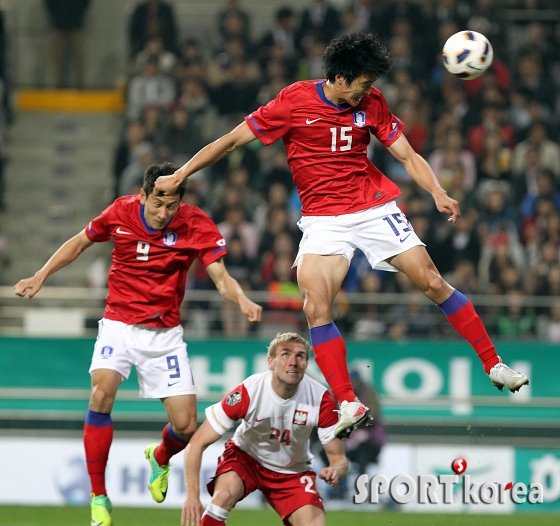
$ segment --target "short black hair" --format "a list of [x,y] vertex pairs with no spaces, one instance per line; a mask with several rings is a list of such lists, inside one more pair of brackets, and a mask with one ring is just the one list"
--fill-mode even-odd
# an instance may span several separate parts
[[281,20],[294,17],[294,11],[289,7],[281,7],[277,10],[276,15],[276,19],[277,21],[281,21]]
[[392,68],[393,60],[388,51],[377,35],[370,33],[354,33],[333,39],[324,52],[323,60],[325,75],[330,82],[334,82],[337,74],[345,79],[347,84],[351,84],[355,79],[361,76],[371,76],[378,78],[386,74]]
[[[160,165],[152,165],[146,169],[142,188],[148,197],[154,190],[155,183],[158,177],[173,174],[177,169],[174,165],[168,162],[166,162]],[[177,189],[176,194],[179,194],[180,198],[182,199],[184,195],[186,186],[186,180],[181,183]]]

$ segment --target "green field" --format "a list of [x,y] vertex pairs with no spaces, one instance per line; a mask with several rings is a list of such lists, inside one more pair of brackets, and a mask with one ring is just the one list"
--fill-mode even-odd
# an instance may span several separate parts
[[[539,514],[495,515],[416,514],[397,512],[380,512],[372,513],[362,512],[333,511],[327,513],[327,525],[332,526],[481,526],[509,526],[513,523],[522,525],[531,523],[540,526],[557,526],[560,522],[560,516]],[[5,526],[88,526],[90,522],[89,509],[85,507],[44,507],[22,506],[0,506],[0,525]],[[176,509],[130,508],[119,508],[114,511],[113,516],[114,526],[180,526],[180,511]],[[234,510],[227,522],[228,526],[283,526],[276,513],[269,510]]]

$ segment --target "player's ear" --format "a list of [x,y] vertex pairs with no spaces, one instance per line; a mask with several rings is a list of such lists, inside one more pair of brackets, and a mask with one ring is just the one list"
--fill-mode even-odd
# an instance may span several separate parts
[[140,197],[141,204],[145,204],[147,199],[147,195],[144,189],[142,188],[140,189],[140,193],[141,199]]
[[267,357],[269,369],[272,370],[274,369],[273,365],[275,358],[274,358],[270,356]]

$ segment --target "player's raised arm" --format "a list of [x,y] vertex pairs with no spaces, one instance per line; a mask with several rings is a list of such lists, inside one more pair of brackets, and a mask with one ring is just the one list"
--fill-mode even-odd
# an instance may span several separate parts
[[324,479],[329,485],[334,485],[341,481],[347,475],[349,466],[347,457],[346,457],[342,440],[336,438],[326,444],[322,444],[330,464],[319,471],[319,478]]
[[455,223],[460,215],[459,203],[455,200],[448,196],[446,191],[442,188],[440,184],[428,163],[423,157],[416,153],[404,135],[402,135],[387,148],[393,156],[404,165],[407,172],[416,183],[431,194],[439,211],[445,213],[450,214],[449,221]]
[[213,428],[206,419],[201,426],[194,434],[185,450],[184,457],[184,467],[186,494],[186,498],[183,506],[181,524],[183,526],[199,526],[203,508],[200,502],[200,488],[199,484],[202,455],[205,449],[210,445],[216,442],[221,436]]
[[164,193],[168,195],[172,194],[175,190],[186,178],[199,170],[216,162],[234,150],[256,139],[256,137],[244,120],[243,122],[230,132],[204,147],[172,175],[159,177],[155,184],[155,191]]
[[78,234],[71,238],[62,245],[45,264],[33,277],[20,280],[14,287],[15,294],[22,297],[32,298],[42,287],[45,280],[57,271],[73,261],[86,249],[94,243],[87,237],[84,230]]
[[249,321],[254,323],[261,321],[262,310],[261,306],[251,301],[245,294],[238,282],[233,278],[229,274],[222,259],[210,264],[206,268],[211,279],[212,279],[221,295],[226,299],[238,305],[240,309],[247,317]]

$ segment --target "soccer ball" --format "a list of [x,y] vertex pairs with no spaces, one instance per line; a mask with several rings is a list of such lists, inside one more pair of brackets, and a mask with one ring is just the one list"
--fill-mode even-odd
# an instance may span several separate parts
[[454,34],[448,38],[443,47],[443,63],[445,67],[450,73],[463,80],[471,80],[480,76],[488,69],[492,62],[493,58],[493,50],[491,44],[485,36],[475,31],[465,30]]

